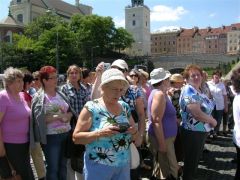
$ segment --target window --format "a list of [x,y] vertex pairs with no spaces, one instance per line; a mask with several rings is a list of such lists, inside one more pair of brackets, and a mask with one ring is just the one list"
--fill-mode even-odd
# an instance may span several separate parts
[[133,14],[133,17],[135,17],[135,14]]
[[10,35],[6,35],[4,38],[5,43],[6,42],[10,42]]
[[146,22],[146,28],[148,25],[147,20]]
[[23,22],[23,15],[22,14],[18,14],[17,17],[17,21],[22,22]]
[[21,3],[21,0],[17,0],[17,3]]
[[136,24],[135,20],[133,20],[132,23],[133,26],[137,25]]

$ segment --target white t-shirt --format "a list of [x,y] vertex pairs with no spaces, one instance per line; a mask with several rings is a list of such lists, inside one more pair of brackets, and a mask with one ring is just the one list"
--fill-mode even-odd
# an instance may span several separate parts
[[207,82],[211,93],[215,102],[216,106],[216,110],[223,110],[225,105],[224,104],[224,96],[227,95],[226,89],[224,83],[220,82],[216,84],[212,81],[209,81]]
[[234,124],[233,139],[234,143],[239,147],[240,147],[240,94],[238,93],[235,97],[233,103],[233,114],[235,125]]

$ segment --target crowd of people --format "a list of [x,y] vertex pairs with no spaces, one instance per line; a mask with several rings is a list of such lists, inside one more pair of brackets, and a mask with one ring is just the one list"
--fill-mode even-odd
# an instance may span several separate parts
[[[106,66],[104,62],[99,63],[94,73],[86,68],[81,68],[76,65],[69,66],[66,72],[66,80],[62,79],[59,84],[57,70],[51,66],[44,66],[38,71],[32,73],[11,67],[5,69],[3,77],[4,89],[0,91],[0,177],[4,179],[14,176],[12,169],[25,180],[41,179],[52,180],[131,180],[141,179],[141,167],[153,172],[150,180],[159,179],[176,180],[180,177],[184,180],[194,180],[197,176],[198,163],[203,151],[206,139],[214,140],[218,135],[226,135],[228,131],[233,132],[233,142],[236,147],[237,155],[237,167],[235,179],[240,179],[240,108],[239,104],[240,80],[240,68],[235,70],[230,80],[221,80],[221,71],[214,71],[211,80],[208,80],[208,74],[196,65],[188,65],[181,74],[172,74],[163,68],[153,69],[149,74],[146,70],[134,68],[130,70],[127,63],[121,59],[117,59],[110,66]],[[134,146],[138,149],[134,153],[140,154],[140,162],[137,168],[132,168],[131,163],[133,156],[130,149]],[[153,161],[152,166],[145,163],[141,147],[146,147],[151,154]],[[220,131],[221,122],[223,122],[223,130]]]

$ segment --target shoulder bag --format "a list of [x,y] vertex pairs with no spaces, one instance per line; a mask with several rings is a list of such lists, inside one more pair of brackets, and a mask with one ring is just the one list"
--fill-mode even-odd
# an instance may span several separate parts
[[17,173],[13,166],[12,165],[7,157],[6,155],[6,157],[8,164],[8,165],[11,170],[11,176],[7,178],[0,178],[2,180],[22,180],[21,176],[18,174]]

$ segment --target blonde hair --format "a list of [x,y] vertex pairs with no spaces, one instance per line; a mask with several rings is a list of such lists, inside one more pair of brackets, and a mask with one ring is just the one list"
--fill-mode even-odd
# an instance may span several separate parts
[[7,89],[8,85],[12,84],[17,78],[19,78],[23,79],[24,76],[21,70],[16,68],[11,67],[7,68],[4,72],[3,82],[4,84],[4,88]]
[[80,67],[74,64],[74,65],[69,66],[67,72],[67,81],[69,81],[69,76],[70,72],[74,70],[78,72],[79,72],[79,82],[82,78],[82,71]]

